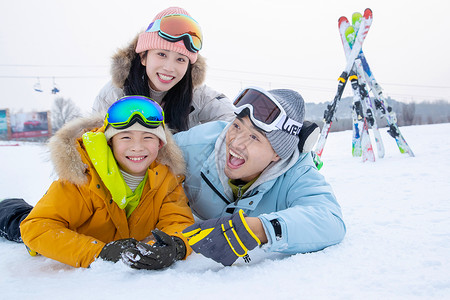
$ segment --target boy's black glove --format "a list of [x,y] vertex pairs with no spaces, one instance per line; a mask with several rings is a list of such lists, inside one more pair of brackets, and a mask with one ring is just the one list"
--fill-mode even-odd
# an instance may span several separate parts
[[98,257],[101,259],[108,261],[117,262],[121,259],[122,259],[122,253],[126,250],[130,248],[136,248],[136,244],[139,242],[133,238],[125,238],[127,239],[122,239],[111,242],[105,245],[101,251]]
[[243,257],[245,262],[249,262],[248,251],[253,249],[261,243],[257,236],[252,232],[245,219],[246,216],[241,208],[240,210],[232,215],[214,219],[210,219],[202,222],[198,222],[188,227],[181,233],[189,239],[189,244],[194,251],[214,260],[215,261],[221,263],[225,266],[231,266],[239,257]]
[[156,240],[155,244],[152,245],[140,242],[137,243],[136,247],[130,248],[125,251],[122,258],[125,263],[136,269],[156,270],[168,267],[173,264],[176,260],[180,260],[184,258],[186,254],[186,246],[181,238],[169,235],[157,229],[152,231],[153,235]]

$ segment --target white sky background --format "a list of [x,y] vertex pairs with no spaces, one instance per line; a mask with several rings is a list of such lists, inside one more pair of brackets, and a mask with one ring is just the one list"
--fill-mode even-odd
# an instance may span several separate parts
[[[362,48],[373,72],[388,96],[403,102],[444,99],[450,101],[449,19],[450,0],[406,1],[402,0],[352,1],[303,1],[297,0],[273,1],[213,1],[207,0],[195,1],[105,0],[99,1],[15,0],[0,0],[0,91],[0,108],[10,108],[13,112],[50,109],[55,96],[51,94],[54,79],[61,91],[58,95],[74,100],[83,111],[88,112],[99,90],[109,79],[110,58],[117,48],[126,45],[137,33],[146,28],[156,14],[167,7],[175,5],[185,8],[200,24],[204,33],[204,47],[200,53],[207,58],[208,66],[207,84],[233,98],[243,86],[255,85],[267,88],[291,88],[300,92],[307,102],[328,102],[334,98],[338,78],[346,63],[337,27],[337,19],[343,15],[350,19],[352,13],[370,7],[374,16],[372,26]],[[39,93],[32,89],[38,78],[45,92]],[[343,96],[351,95],[351,89],[347,86]]]

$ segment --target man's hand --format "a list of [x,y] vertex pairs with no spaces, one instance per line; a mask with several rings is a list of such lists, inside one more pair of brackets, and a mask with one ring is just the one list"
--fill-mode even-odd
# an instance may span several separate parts
[[246,262],[250,260],[247,252],[252,249],[261,244],[260,240],[253,232],[248,225],[245,219],[246,215],[243,213],[242,209],[230,216],[203,221],[190,226],[183,231],[183,235],[189,239],[189,244],[194,251],[223,264],[225,266],[230,266],[235,262],[238,257],[243,257]]
[[264,244],[268,242],[268,238],[267,237],[263,226],[261,220],[257,217],[245,217],[245,219],[249,227],[252,231],[258,238],[260,240],[261,244]]
[[152,231],[153,235],[156,239],[156,243],[152,245],[140,242],[137,243],[136,247],[130,248],[124,251],[122,258],[125,263],[135,269],[140,269],[155,270],[165,268],[173,264],[176,260],[180,260],[184,258],[186,254],[186,247],[182,239],[174,236],[170,236],[163,232],[157,229]]

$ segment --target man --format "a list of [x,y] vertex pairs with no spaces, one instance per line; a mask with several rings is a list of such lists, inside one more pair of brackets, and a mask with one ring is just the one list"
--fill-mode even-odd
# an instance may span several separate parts
[[291,90],[276,90],[266,91],[256,88],[249,88],[244,90],[235,100],[237,118],[230,123],[222,122],[212,122],[195,127],[190,130],[175,135],[175,140],[182,150],[187,164],[187,174],[184,187],[194,214],[205,221],[198,222],[183,231],[193,250],[227,266],[233,264],[238,257],[243,257],[245,261],[249,260],[248,251],[262,244],[267,251],[281,252],[291,254],[318,251],[342,241],[346,231],[340,208],[331,188],[318,171],[314,163],[310,152],[299,153],[299,135],[304,119],[304,102],[300,94]]

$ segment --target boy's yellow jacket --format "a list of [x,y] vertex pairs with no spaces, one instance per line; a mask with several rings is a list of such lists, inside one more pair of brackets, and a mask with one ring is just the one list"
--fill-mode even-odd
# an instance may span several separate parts
[[138,206],[127,219],[125,210],[118,207],[95,170],[84,147],[81,136],[86,131],[102,125],[102,119],[97,118],[75,120],[69,123],[59,130],[49,143],[52,161],[59,178],[50,187],[44,196],[36,205],[28,216],[21,224],[21,233],[24,243],[33,250],[45,256],[75,267],[88,267],[97,257],[105,244],[115,240],[132,237],[138,240],[143,240],[151,235],[151,230],[157,228],[169,234],[182,238],[185,242],[188,256],[192,251],[181,233],[183,229],[194,223],[194,220],[181,184],[184,177],[185,164],[181,153],[167,129],[168,143],[160,150],[157,158],[148,169],[148,177]]

